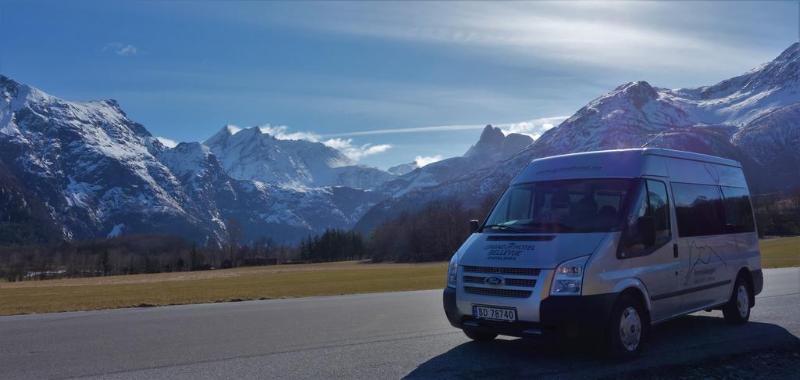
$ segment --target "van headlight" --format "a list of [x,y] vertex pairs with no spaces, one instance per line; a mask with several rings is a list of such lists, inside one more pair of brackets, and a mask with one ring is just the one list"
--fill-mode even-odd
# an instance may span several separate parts
[[566,261],[560,264],[556,269],[551,288],[550,295],[554,296],[581,295],[584,268],[589,256],[582,257]]
[[456,288],[457,278],[457,254],[454,254],[450,261],[448,266],[447,281],[447,286],[452,288]]

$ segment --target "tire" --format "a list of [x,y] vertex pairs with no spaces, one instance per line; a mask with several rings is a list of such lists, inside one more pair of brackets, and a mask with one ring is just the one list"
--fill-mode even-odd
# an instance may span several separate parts
[[622,359],[637,357],[641,352],[649,322],[644,308],[639,300],[629,294],[623,294],[616,303],[612,311],[607,330],[607,336],[606,340],[607,352],[611,357]]
[[743,324],[749,321],[750,314],[750,310],[752,306],[751,301],[753,297],[752,290],[749,284],[744,278],[743,276],[739,275],[736,280],[731,297],[727,304],[724,305],[722,309],[725,321],[731,324]]
[[486,342],[494,340],[498,334],[489,332],[469,329],[463,329],[465,335],[472,340],[478,342]]

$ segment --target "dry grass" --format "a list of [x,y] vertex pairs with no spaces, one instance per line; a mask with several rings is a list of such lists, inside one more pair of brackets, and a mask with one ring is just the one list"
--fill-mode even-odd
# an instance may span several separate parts
[[199,303],[278,298],[443,288],[447,263],[407,264],[363,264],[352,262],[326,264],[288,265],[182,273],[170,273],[58,280],[0,283],[0,315],[103,309],[128,307]]
[[[269,266],[208,271],[152,274],[8,283],[0,282],[0,315],[103,309],[139,306],[149,306],[295,297],[443,288],[447,263],[405,264],[365,264],[353,262],[337,263]],[[800,237],[761,240],[762,266],[766,268],[800,266]]]
[[787,237],[783,238],[776,238],[761,240],[760,245],[762,256],[762,267],[767,268],[794,267],[800,266],[800,237]]

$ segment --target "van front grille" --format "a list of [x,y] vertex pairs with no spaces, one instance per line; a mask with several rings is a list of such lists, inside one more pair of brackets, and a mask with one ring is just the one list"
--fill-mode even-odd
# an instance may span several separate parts
[[531,296],[532,292],[533,291],[511,289],[495,288],[485,288],[479,287],[465,286],[464,289],[467,293],[490,296],[494,296],[516,298],[527,298]]
[[535,279],[525,279],[511,278],[508,278],[504,279],[504,284],[508,286],[527,287],[535,287],[536,281]]
[[519,268],[497,267],[471,266],[464,266],[462,270],[466,273],[503,274],[519,275],[530,276],[538,276],[540,273],[540,269],[528,268]]
[[463,278],[464,282],[467,283],[484,284],[485,282],[486,277],[478,276],[469,276],[465,275]]
[[[508,286],[525,287],[535,287],[536,281],[535,279],[509,278],[504,278],[502,285]],[[485,284],[487,277],[481,276],[464,275],[463,278],[464,283],[481,284]]]

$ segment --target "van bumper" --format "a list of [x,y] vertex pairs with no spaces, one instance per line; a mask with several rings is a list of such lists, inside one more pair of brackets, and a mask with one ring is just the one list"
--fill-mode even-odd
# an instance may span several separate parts
[[452,326],[463,329],[473,329],[490,331],[503,335],[522,337],[551,336],[556,335],[570,338],[585,337],[601,337],[607,325],[617,294],[605,294],[585,296],[570,296],[548,297],[540,302],[540,322],[530,322],[520,321],[511,323],[479,320],[459,312],[456,302],[456,288],[445,288],[443,296],[443,304],[447,318]]
[[753,283],[753,294],[756,295],[760,294],[763,288],[763,273],[761,269],[756,269],[758,270],[752,270],[751,272],[751,276]]

